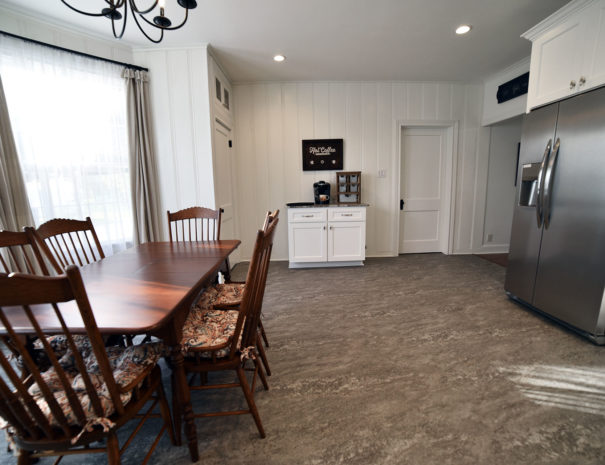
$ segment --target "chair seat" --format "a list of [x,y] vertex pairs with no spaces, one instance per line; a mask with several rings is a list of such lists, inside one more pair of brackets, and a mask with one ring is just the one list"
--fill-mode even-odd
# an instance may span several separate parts
[[237,283],[228,283],[224,284],[218,284],[208,288],[202,294],[196,305],[199,309],[212,309],[216,306],[236,306],[240,304],[242,299],[245,286],[245,284]]
[[[130,401],[133,389],[142,379],[157,363],[159,359],[165,353],[162,343],[151,343],[132,346],[124,348],[116,346],[106,348],[109,361],[116,382],[120,390],[120,398],[124,404]],[[105,384],[90,343],[86,338],[79,346],[79,350],[92,383],[100,398],[104,417],[109,417],[114,413],[115,409],[108,390]],[[76,368],[75,359],[69,348],[59,362],[65,371],[71,386],[78,397],[79,401],[83,407],[87,420],[97,418],[87,392],[83,377]],[[65,390],[55,369],[51,367],[41,375],[50,388],[70,425],[81,425],[71,408]],[[28,390],[35,400],[43,413],[52,425],[59,426],[38,385],[34,383]]]
[[184,349],[188,352],[194,352],[203,358],[223,358],[229,355],[232,338],[235,332],[237,321],[239,314],[238,310],[215,310],[196,307],[191,310],[183,328],[183,334],[181,343]]

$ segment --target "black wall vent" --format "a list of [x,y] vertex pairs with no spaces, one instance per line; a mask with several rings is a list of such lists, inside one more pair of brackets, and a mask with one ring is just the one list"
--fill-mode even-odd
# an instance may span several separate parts
[[498,104],[505,102],[528,93],[529,72],[528,72],[498,86],[497,97]]

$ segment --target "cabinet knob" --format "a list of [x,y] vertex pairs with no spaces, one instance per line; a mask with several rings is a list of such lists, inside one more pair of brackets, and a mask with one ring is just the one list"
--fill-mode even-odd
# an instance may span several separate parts
[[329,229],[332,230],[333,230],[333,226],[330,226]]
[[579,87],[584,85],[586,82],[586,78],[583,76],[581,76],[579,80]]
[[326,230],[326,226],[323,226],[323,230]]
[[576,85],[576,81],[575,80],[571,80],[569,86],[570,90],[574,89]]

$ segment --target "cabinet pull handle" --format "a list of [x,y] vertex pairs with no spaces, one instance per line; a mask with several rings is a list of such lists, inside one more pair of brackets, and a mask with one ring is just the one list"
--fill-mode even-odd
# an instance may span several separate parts
[[583,86],[586,82],[586,78],[583,76],[581,76],[579,80],[579,87]]
[[576,85],[576,81],[575,80],[571,80],[570,83],[569,88],[570,90],[574,89]]
[[349,214],[351,213],[345,214],[343,212],[342,216],[350,217],[354,215],[351,214]]
[[303,217],[307,218],[311,218],[314,216],[312,215],[302,215]]

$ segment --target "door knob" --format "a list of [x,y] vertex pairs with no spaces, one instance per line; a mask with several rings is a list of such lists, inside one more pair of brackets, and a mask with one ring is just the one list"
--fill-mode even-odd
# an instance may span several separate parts
[[400,199],[400,210],[403,210],[404,206],[404,202],[405,203],[403,199]]
[[576,85],[576,81],[575,80],[571,80],[569,86],[570,90],[574,89]]

